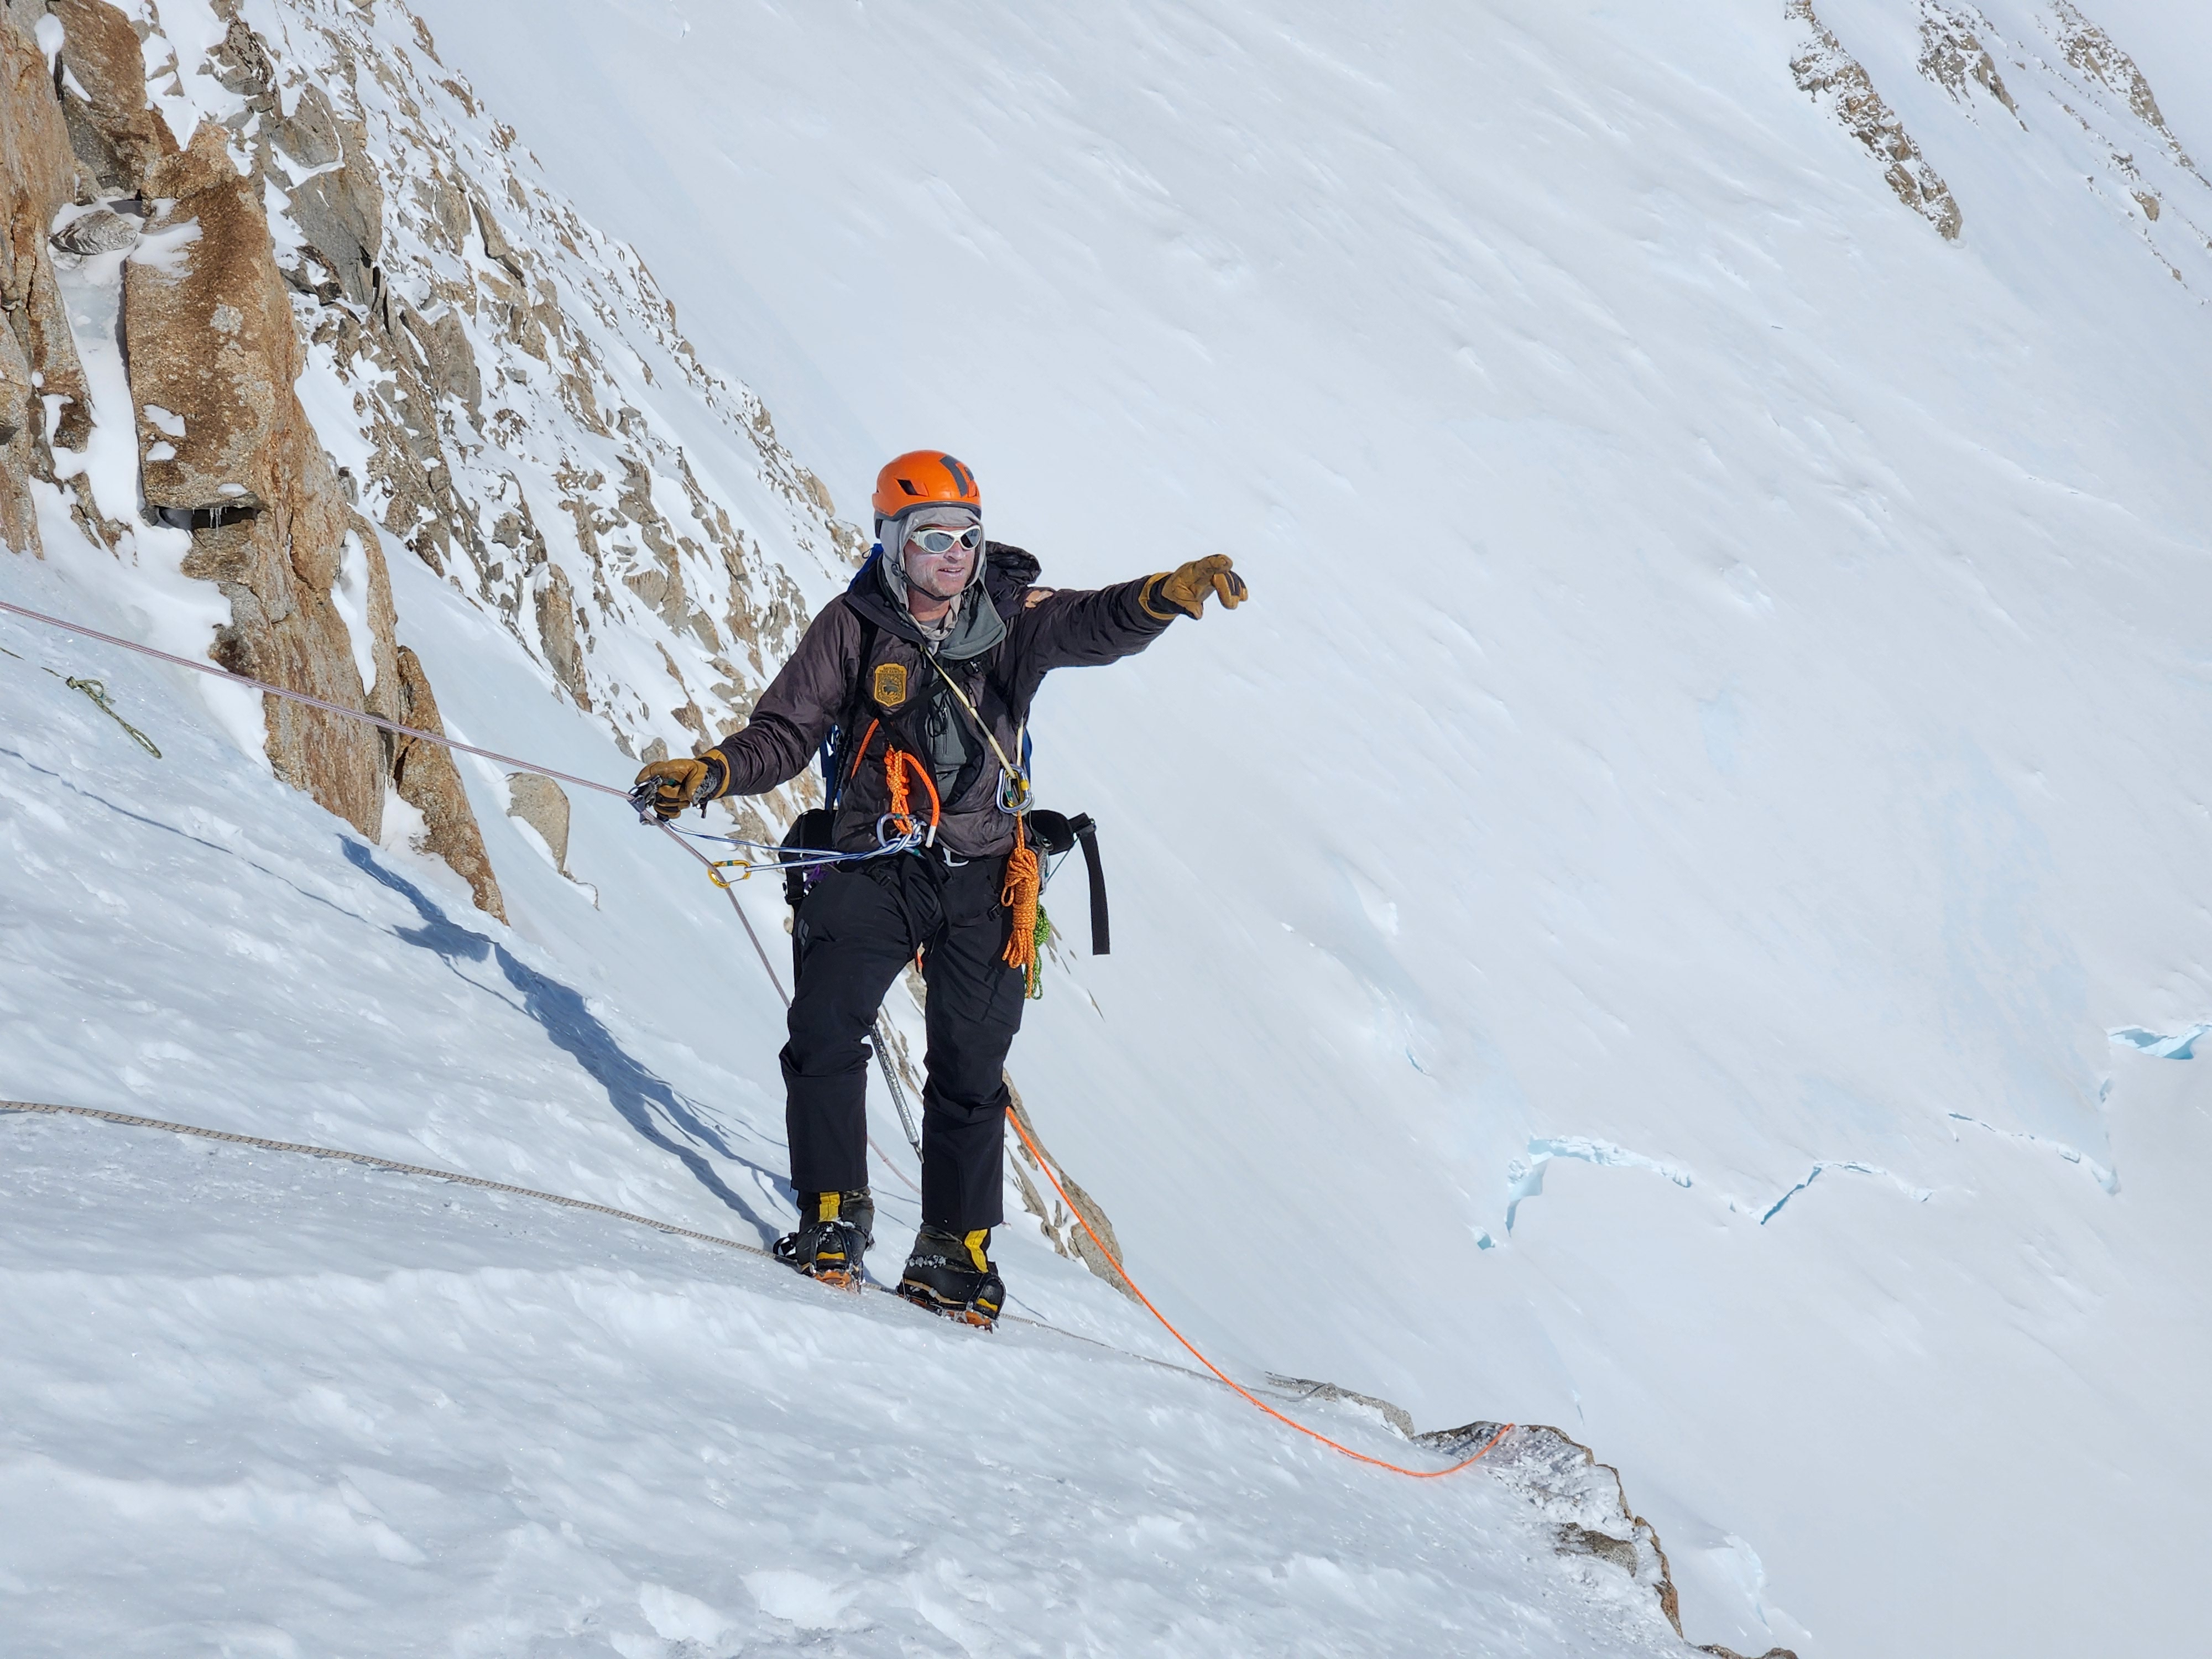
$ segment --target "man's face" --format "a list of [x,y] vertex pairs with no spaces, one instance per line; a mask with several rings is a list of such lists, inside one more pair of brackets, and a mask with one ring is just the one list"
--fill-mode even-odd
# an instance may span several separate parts
[[[975,528],[975,520],[948,513],[944,514],[925,514],[908,529],[903,553],[904,566],[909,583],[933,599],[948,601],[957,597],[965,588],[973,574],[980,551],[967,547],[963,533]],[[933,551],[922,544],[926,541],[945,544],[941,550]]]

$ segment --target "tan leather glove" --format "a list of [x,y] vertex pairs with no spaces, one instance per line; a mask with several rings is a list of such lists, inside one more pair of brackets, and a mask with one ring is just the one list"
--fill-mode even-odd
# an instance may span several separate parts
[[698,758],[672,759],[647,763],[638,774],[630,796],[641,810],[650,809],[663,823],[675,818],[691,805],[703,805],[725,793],[728,778],[727,765],[719,750],[711,750]]
[[1247,586],[1233,569],[1231,558],[1224,555],[1214,555],[1185,563],[1173,572],[1153,577],[1139,595],[1145,610],[1160,618],[1180,613],[1195,619],[1202,617],[1204,601],[1209,593],[1218,595],[1224,608],[1233,609],[1249,596]]

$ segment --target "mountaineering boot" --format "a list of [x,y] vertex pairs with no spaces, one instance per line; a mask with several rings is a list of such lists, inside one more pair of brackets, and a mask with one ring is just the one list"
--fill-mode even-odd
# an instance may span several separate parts
[[805,1275],[839,1287],[856,1287],[860,1284],[863,1253],[872,1242],[873,1203],[871,1193],[866,1188],[846,1193],[829,1192],[800,1195],[801,1218],[798,1231],[778,1240],[774,1249],[776,1257]]
[[1004,1285],[985,1252],[990,1235],[988,1229],[970,1231],[963,1237],[927,1226],[918,1235],[897,1289],[899,1295],[944,1316],[988,1328],[994,1324],[1005,1300]]

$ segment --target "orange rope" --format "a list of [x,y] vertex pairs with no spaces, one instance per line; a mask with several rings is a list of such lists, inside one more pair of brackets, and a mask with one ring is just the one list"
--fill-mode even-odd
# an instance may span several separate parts
[[857,777],[869,745],[880,724],[880,720],[872,720],[861,742],[855,751],[847,782]]
[[1012,927],[1002,961],[1024,971],[1026,994],[1033,999],[1042,994],[1036,950],[1036,934],[1042,884],[1039,860],[1035,850],[1027,845],[1024,821],[1018,816],[1016,846],[1009,855],[1000,902],[1012,913]]
[[1516,1425],[1505,1424],[1473,1455],[1442,1469],[1416,1470],[1349,1448],[1275,1409],[1238,1384],[1182,1334],[1138,1286],[1068,1196],[1051,1164],[1014,1114],[1009,1111],[1006,1119],[1033,1156],[1067,1209],[1129,1290],[1170,1334],[1216,1378],[1262,1413],[1300,1433],[1359,1462],[1415,1479],[1436,1479],[1462,1471],[1484,1457]]
[[936,785],[926,763],[917,756],[894,747],[887,747],[885,759],[886,782],[890,798],[890,815],[901,825],[901,834],[910,833],[914,826],[910,799],[909,775],[920,776],[930,799],[930,828],[933,830],[941,820],[941,803]]

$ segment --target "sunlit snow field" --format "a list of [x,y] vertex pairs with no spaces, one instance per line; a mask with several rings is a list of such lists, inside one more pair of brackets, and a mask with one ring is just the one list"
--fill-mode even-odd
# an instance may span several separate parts
[[[1919,9],[1904,0],[1820,4],[1959,198],[1955,246],[1898,204],[1873,159],[1791,81],[1802,32],[1773,3],[1572,8],[1520,0],[1389,11],[1295,4],[708,6],[692,0],[421,0],[438,48],[599,227],[637,246],[708,362],[753,386],[851,517],[884,455],[941,443],[979,473],[991,527],[1075,586],[1231,551],[1255,599],[1044,694],[1036,732],[1046,800],[1102,821],[1116,951],[1054,973],[1012,1064],[1048,1144],[1112,1216],[1138,1279],[1224,1359],[1389,1397],[1429,1429],[1485,1417],[1555,1423],[1613,1462],[1668,1547],[1692,1640],[1838,1656],[2185,1650],[2212,1461],[2198,1419],[2212,1348],[2203,1068],[2140,1049],[2212,1020],[2205,864],[2212,259],[2177,227],[2212,225],[2212,191],[2063,59],[2025,0],[1984,7],[2018,118],[1918,76]],[[1205,1575],[1138,1532],[1187,1510],[1195,1553],[1338,1563],[1342,1594],[1247,1576],[1245,1651],[1385,1651],[1500,1566],[1462,1533],[1496,1525],[1478,1478],[1453,1495],[1323,1462],[1243,1408],[1035,1337],[949,1348],[884,1310],[823,1309],[765,1273],[556,1215],[68,1125],[7,1123],[9,1216],[101,1215],[55,1260],[9,1228],[9,1291],[82,1371],[27,1430],[76,1445],[68,1480],[16,1457],[12,1513],[184,1515],[98,1480],[197,1480],[187,1437],[265,1463],[200,1553],[143,1571],[183,1620],[198,1573],[264,1572],[295,1527],[344,1616],[415,1583],[424,1633],[503,1617],[453,1587],[512,1573],[539,1633],[586,1602],[657,1644],[799,1641],[790,1609],[973,1651],[1224,1651]],[[463,763],[516,925],[484,921],[437,866],[360,844],[226,742],[196,687],[4,622],[0,663],[0,1089],[465,1168],[749,1237],[779,1224],[778,1008],[720,896],[619,810],[579,804],[567,883],[503,817],[496,777]],[[400,553],[402,623],[462,735],[617,781],[627,763],[466,602]],[[2212,26],[2189,9],[2097,0],[2191,156],[2212,156]],[[1012,1292],[1054,1321],[1158,1353],[1137,1311],[1014,1226],[1004,1256]],[[312,1327],[329,1306],[364,1307],[486,1394],[466,1431],[408,1391],[403,1358]],[[1514,1624],[1553,1584],[1525,1563],[1480,1624],[1497,1651],[1611,1651],[1649,1626]],[[189,1351],[161,1252],[230,1344],[198,1376],[124,1370],[134,1306]],[[143,633],[80,554],[0,570],[0,594]],[[360,1492],[421,1560],[387,1581],[377,1533],[331,1485],[353,1435],[385,1447],[417,1486]],[[2087,112],[2171,192],[2155,243],[2069,108]],[[149,759],[42,665],[105,674],[171,757]],[[1067,1471],[1111,1522],[994,1553],[993,1528],[1041,1525]],[[1093,1563],[1161,1598],[1052,1604]],[[691,1512],[736,1555],[668,1571]],[[1121,1649],[1079,1613],[1141,1606]],[[784,1554],[717,1530],[754,1507]],[[180,1206],[173,1169],[205,1171],[212,1207]],[[1176,1460],[1217,1448],[1221,1492]],[[775,894],[745,895],[775,950]]]

